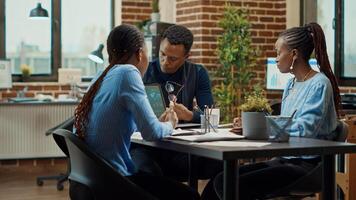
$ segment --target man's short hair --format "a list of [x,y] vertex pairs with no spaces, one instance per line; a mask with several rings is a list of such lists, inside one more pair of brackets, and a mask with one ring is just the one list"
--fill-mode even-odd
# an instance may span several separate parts
[[169,42],[170,44],[175,45],[180,45],[180,44],[184,45],[185,53],[186,54],[189,52],[192,46],[193,42],[193,35],[191,31],[187,28],[183,26],[179,25],[175,25],[168,27],[164,33],[163,32],[162,40],[166,38]]

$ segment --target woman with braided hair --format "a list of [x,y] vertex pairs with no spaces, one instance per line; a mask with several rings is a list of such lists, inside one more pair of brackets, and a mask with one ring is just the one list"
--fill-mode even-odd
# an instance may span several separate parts
[[198,199],[199,195],[188,187],[180,183],[173,181],[161,176],[159,177],[142,173],[136,169],[129,152],[131,143],[130,139],[133,132],[139,131],[145,140],[157,140],[171,134],[178,121],[176,113],[171,109],[167,110],[158,120],[150,105],[146,95],[142,78],[148,66],[147,51],[144,41],[143,35],[136,27],[129,25],[120,25],[112,30],[107,39],[107,49],[109,57],[109,65],[92,84],[75,111],[75,132],[79,138],[83,139],[93,151],[99,154],[113,166],[120,173],[159,199]]
[[[301,27],[297,27],[288,29],[280,34],[275,44],[277,55],[276,59],[277,65],[281,73],[290,73],[294,74],[294,78],[289,81],[283,93],[281,111],[281,115],[286,116],[290,116],[294,113],[291,125],[287,130],[290,136],[305,137],[329,140],[336,139],[336,132],[337,122],[340,104],[340,96],[337,82],[335,77],[332,72],[328,58],[324,33],[319,24],[315,23],[311,23]],[[274,158],[268,161],[241,166],[239,169],[239,197],[244,200],[263,199],[267,195],[277,191],[279,189],[292,183],[297,179],[304,176],[311,170],[315,168],[321,160],[320,156],[302,156],[300,157],[282,157]],[[215,179],[209,182],[202,195],[202,199],[206,200],[215,199],[222,199],[223,184],[223,177],[220,173]],[[309,64],[309,59],[314,50],[320,72],[314,71]]]

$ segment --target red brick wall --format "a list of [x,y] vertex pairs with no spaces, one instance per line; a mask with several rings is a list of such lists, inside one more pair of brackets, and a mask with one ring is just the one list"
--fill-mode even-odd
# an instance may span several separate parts
[[[184,25],[191,29],[195,35],[194,45],[192,49],[192,55],[191,59],[195,62],[201,63],[211,71],[220,66],[215,51],[217,43],[217,36],[221,34],[222,30],[217,25],[218,20],[222,17],[224,6],[226,1],[218,0],[177,0],[177,23]],[[245,8],[249,10],[251,23],[252,23],[252,33],[253,45],[259,48],[261,53],[256,70],[256,76],[253,81],[265,82],[266,57],[270,57],[275,56],[274,48],[274,44],[279,33],[286,28],[286,4],[285,0],[262,0],[246,1],[236,0],[234,1],[228,1],[232,5],[241,8]],[[269,94],[269,98],[280,98],[280,92],[279,92]]]
[[33,97],[38,94],[42,94],[51,95],[57,98],[59,94],[68,94],[70,90],[70,85],[66,84],[51,83],[47,83],[43,82],[45,83],[14,83],[12,88],[10,89],[0,89],[0,100],[4,100],[8,98],[16,97],[18,91],[19,91],[23,90],[26,85],[28,88],[28,90],[25,94],[26,97]]
[[134,24],[137,22],[144,21],[142,20],[150,19],[150,14],[152,10],[151,8],[151,4],[152,0],[122,0],[122,23],[125,24]]

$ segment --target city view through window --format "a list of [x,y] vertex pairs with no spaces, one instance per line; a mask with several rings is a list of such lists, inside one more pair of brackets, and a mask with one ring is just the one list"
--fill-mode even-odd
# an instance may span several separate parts
[[[97,64],[88,59],[87,55],[94,50],[101,44],[106,45],[106,38],[111,28],[111,0],[61,0],[62,28],[61,37],[62,55],[61,68],[81,68],[83,76],[93,76],[107,64],[107,57],[106,48],[103,49],[104,59],[104,64]],[[51,74],[51,37],[56,37],[51,35],[51,0],[41,0],[42,7],[48,11],[49,18],[40,20],[34,20],[29,18],[30,10],[36,7],[38,0],[6,0],[6,57],[11,60],[12,74],[21,74],[21,66],[26,65],[30,67],[33,75],[40,74],[42,75]],[[84,4],[86,9],[82,9]]]

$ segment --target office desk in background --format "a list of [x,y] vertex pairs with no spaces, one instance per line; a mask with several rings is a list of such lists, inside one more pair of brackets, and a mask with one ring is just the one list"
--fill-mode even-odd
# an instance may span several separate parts
[[[214,142],[204,143],[192,143],[183,141],[169,140],[150,142],[136,138],[132,138],[133,143],[144,145],[169,150],[171,150],[188,154],[191,160],[196,156],[200,156],[224,161],[224,200],[238,200],[238,161],[240,159],[244,159],[265,157],[286,156],[317,155],[321,155],[323,164],[323,183],[322,200],[334,200],[336,187],[335,182],[335,154],[346,153],[356,153],[356,144],[352,144],[304,138],[292,137],[289,143],[268,143],[265,141],[260,141],[261,145],[258,145],[259,141],[254,141],[242,140],[225,142],[217,146],[212,145]],[[192,164],[190,170],[189,184],[196,189],[197,181],[194,171],[196,170]],[[254,145],[249,146],[249,142]]]
[[57,125],[73,115],[77,102],[32,102],[14,103],[2,102],[0,105],[0,159],[10,159],[33,158],[56,157],[63,157],[64,155],[55,143],[52,137],[46,137],[45,133],[48,129]]

